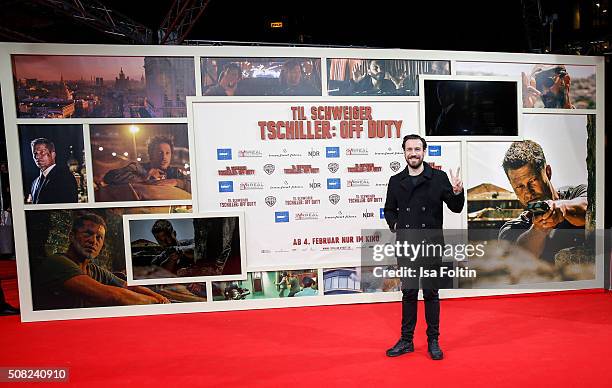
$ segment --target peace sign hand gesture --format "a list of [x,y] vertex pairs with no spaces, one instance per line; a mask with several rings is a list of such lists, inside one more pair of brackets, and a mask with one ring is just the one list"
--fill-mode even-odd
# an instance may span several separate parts
[[451,179],[450,180],[453,190],[454,194],[460,194],[463,190],[463,184],[461,178],[460,171],[460,167],[458,167],[456,172],[454,175],[452,169],[449,169]]

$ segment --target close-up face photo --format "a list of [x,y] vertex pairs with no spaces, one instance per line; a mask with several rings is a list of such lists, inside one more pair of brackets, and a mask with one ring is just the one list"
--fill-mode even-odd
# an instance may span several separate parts
[[425,150],[424,150],[422,141],[418,139],[408,139],[404,146],[404,150],[405,158],[409,166],[413,168],[418,168],[421,164],[423,162]]
[[89,220],[85,220],[82,225],[72,232],[72,242],[78,253],[82,255],[83,258],[88,259],[95,259],[100,253],[104,244],[104,240],[106,231],[104,226]]
[[172,161],[172,149],[170,144],[166,143],[159,143],[152,148],[152,154],[150,155],[151,163],[153,167],[158,168],[164,170],[168,168]]
[[34,161],[37,167],[41,169],[41,170],[45,170],[52,165],[55,164],[55,152],[49,150],[49,146],[45,144],[35,144],[32,151]]
[[550,170],[550,166],[547,166],[543,169],[536,171],[536,168],[528,164],[516,169],[510,169],[506,172],[511,185],[521,203],[525,206],[530,202],[537,201],[547,200],[552,198],[552,194],[550,188],[550,176],[546,173]]

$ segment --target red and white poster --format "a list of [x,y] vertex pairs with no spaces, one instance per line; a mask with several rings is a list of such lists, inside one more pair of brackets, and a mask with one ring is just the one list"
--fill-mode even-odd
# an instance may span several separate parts
[[[273,266],[343,265],[349,263],[359,263],[362,245],[376,242],[375,229],[387,229],[383,211],[388,179],[406,167],[401,145],[403,136],[418,132],[418,102],[375,102],[361,101],[339,102],[326,100],[318,102],[207,102],[194,104],[194,128],[197,153],[198,201],[199,211],[244,210],[246,215],[247,263],[249,270]],[[434,145],[432,156],[424,158],[438,168],[456,168],[461,160],[459,142],[444,147],[440,144]],[[448,219],[457,229],[461,226],[460,217]]]

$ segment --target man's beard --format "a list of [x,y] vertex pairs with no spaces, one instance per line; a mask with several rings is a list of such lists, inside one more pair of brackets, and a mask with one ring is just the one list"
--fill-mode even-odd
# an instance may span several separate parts
[[415,169],[419,168],[422,164],[423,163],[423,159],[421,158],[409,158],[407,161],[408,165],[412,168]]
[[98,255],[94,253],[96,252],[88,252],[84,247],[80,245],[77,241],[73,240],[72,243],[73,246],[78,255],[77,259],[81,262],[90,259],[88,260],[95,259]]
[[380,73],[371,74],[371,76],[375,81],[380,82],[384,80],[385,76],[384,72],[378,72]]

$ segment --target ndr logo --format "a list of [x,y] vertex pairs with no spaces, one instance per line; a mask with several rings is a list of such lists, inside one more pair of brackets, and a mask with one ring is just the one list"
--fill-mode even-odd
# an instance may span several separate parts
[[316,157],[320,156],[320,151],[312,149],[309,151],[308,152],[308,156],[312,157]]
[[327,181],[327,189],[340,189],[341,187],[341,180],[338,178],[328,178]]
[[289,222],[289,212],[287,211],[282,211],[280,212],[275,212],[275,223],[278,223]]
[[221,181],[218,183],[219,187],[219,192],[233,192],[233,181]]
[[217,160],[231,160],[232,158],[232,150],[229,148],[224,148],[222,149],[217,149]]
[[340,156],[340,148],[338,147],[326,147],[326,157],[329,158],[339,158]]

